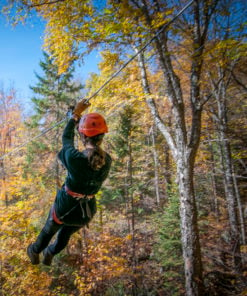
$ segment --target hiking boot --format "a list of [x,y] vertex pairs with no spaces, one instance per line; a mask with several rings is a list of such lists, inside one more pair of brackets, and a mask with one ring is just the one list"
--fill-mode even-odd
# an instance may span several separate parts
[[54,256],[50,251],[48,246],[46,249],[44,249],[43,253],[44,257],[42,263],[45,265],[50,266],[52,262],[52,260]]
[[30,244],[27,249],[27,254],[30,259],[32,264],[35,265],[39,264],[40,262],[39,258],[39,254],[34,252],[33,249],[33,244]]

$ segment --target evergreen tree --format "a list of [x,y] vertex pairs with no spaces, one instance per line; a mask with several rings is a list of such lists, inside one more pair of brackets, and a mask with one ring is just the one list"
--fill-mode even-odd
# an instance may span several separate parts
[[[62,120],[65,116],[69,106],[75,104],[76,98],[80,96],[80,90],[84,87],[79,83],[73,82],[73,76],[74,68],[72,67],[68,68],[67,72],[59,74],[57,65],[55,65],[54,60],[48,54],[44,52],[44,60],[40,62],[40,66],[43,71],[43,75],[36,74],[38,81],[35,86],[30,86],[34,93],[32,100],[34,107],[34,113],[30,118],[27,123],[31,130],[35,135],[41,132],[45,127],[45,129]],[[34,155],[39,155],[39,159],[42,159],[42,155],[44,155],[44,165],[47,160],[47,166],[43,175],[43,176],[47,181],[56,178],[56,184],[59,188],[59,174],[60,176],[58,162],[49,162],[49,160],[55,159],[55,153],[60,149],[62,128],[63,127],[59,126],[47,134],[46,137],[39,138],[36,142],[32,142],[29,146],[29,153],[28,157],[29,167],[31,162],[33,161]],[[50,163],[52,163],[52,167],[50,167]]]
[[[132,106],[128,105],[123,107],[116,117],[115,115],[111,123],[111,129],[115,131],[110,140],[111,150],[114,160],[111,170],[111,174],[109,178],[110,187],[104,189],[103,200],[105,203],[110,202],[109,197],[116,200],[118,207],[120,203],[126,204],[130,201],[130,197],[134,192],[140,196],[150,189],[147,185],[147,181],[150,177],[147,172],[143,172],[141,168],[141,163],[146,162],[145,153],[149,149],[148,145],[145,145],[146,135],[141,129],[139,120],[140,114]],[[118,184],[117,188],[113,188],[115,184]]]
[[[133,110],[128,106],[122,109],[119,113],[117,117],[118,118],[117,122],[112,122],[111,126],[117,125],[116,133],[111,139],[112,149],[112,153],[114,156],[114,160],[111,171],[111,175],[109,181],[111,185],[109,189],[104,187],[104,190],[102,202],[107,204],[113,200],[116,200],[118,206],[120,202],[121,203],[127,204],[128,202],[129,191],[132,184],[132,177],[133,155],[133,145],[131,145],[131,134],[134,130],[133,121]],[[112,186],[117,183],[118,184],[117,188],[112,189]],[[112,200],[108,199],[110,194]]]
[[[182,248],[181,239],[180,224],[179,205],[179,199],[177,189],[174,185],[171,185],[171,189],[169,193],[168,203],[165,209],[165,213],[157,213],[157,234],[158,236],[157,240],[155,256],[161,265],[164,271],[164,284],[166,291],[167,295],[181,295],[183,290],[184,283],[183,266]],[[176,282],[176,285],[173,283]]]
[[44,76],[41,76],[36,73],[36,78],[38,79],[38,83],[34,86],[29,86],[33,91],[35,95],[32,99],[36,113],[33,117],[34,123],[42,118],[45,122],[49,123],[53,121],[57,122],[63,118],[67,108],[79,94],[80,90],[84,87],[79,83],[76,84],[73,80],[73,76],[74,68],[70,67],[67,72],[60,74],[58,72],[58,68],[53,59],[48,54],[44,52],[44,61],[40,61],[40,66],[44,72]]

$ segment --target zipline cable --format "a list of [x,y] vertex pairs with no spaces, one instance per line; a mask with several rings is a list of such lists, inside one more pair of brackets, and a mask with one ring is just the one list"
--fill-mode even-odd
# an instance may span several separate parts
[[4,159],[7,156],[15,152],[16,152],[27,145],[28,143],[33,141],[37,139],[47,133],[51,130],[53,129],[62,123],[67,119],[65,118],[63,119],[52,126],[48,128],[36,136],[31,139],[28,140],[20,145],[16,147],[12,150],[6,153],[0,157],[0,160]]
[[[195,0],[191,0],[188,4],[183,7],[171,20],[164,25],[162,27],[145,45],[141,48],[125,63],[124,63],[122,67],[118,70],[108,79],[106,81],[103,85],[88,98],[86,98],[86,102],[88,102],[93,98],[98,95],[99,92],[107,85],[125,68],[142,52],[167,28],[169,26],[186,10],[192,5]],[[29,140],[18,146],[12,150],[4,154],[0,157],[0,160],[2,160],[7,156],[11,154],[16,152],[25,146],[30,142],[37,139],[64,122],[67,118],[66,116],[65,118],[55,124],[42,132],[33,138]]]

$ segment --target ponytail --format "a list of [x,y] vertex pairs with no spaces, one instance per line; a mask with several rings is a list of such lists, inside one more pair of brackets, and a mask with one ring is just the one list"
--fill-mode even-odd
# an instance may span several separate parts
[[88,137],[84,136],[84,141],[83,139],[84,144],[91,144],[92,148],[87,149],[87,154],[89,166],[94,170],[98,170],[104,166],[105,165],[105,161],[106,155],[105,151],[103,151],[99,145],[100,145],[103,139],[104,135],[105,134],[101,134],[93,137]]

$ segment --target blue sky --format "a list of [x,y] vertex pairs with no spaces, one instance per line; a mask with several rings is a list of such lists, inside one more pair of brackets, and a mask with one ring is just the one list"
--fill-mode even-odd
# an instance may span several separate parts
[[[44,29],[45,25],[40,19],[36,18],[32,19],[32,25],[30,22],[26,25],[19,24],[15,27],[10,26],[4,17],[0,14],[0,36],[1,40],[0,53],[0,83],[4,85],[6,90],[10,85],[14,85],[15,89],[17,90],[18,96],[24,104],[25,107],[28,107],[30,100],[32,96],[32,92],[29,88],[30,85],[34,86],[37,82],[34,71],[42,75],[42,71],[39,65],[40,60],[43,59],[42,49]],[[99,55],[94,51],[86,60],[81,68],[76,67],[75,79],[80,79],[83,83],[87,78],[89,72],[97,72],[97,64],[100,59]]]

